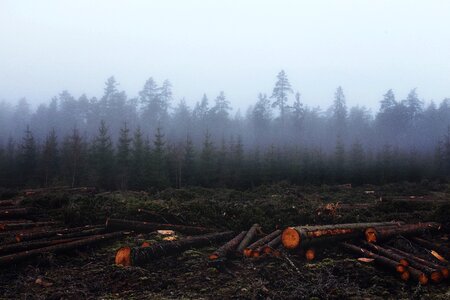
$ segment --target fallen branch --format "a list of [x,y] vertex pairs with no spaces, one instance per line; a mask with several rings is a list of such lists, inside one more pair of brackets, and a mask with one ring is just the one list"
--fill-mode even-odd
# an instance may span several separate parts
[[17,253],[0,257],[0,266],[8,265],[14,263],[37,256],[46,253],[57,253],[75,249],[89,245],[99,243],[111,239],[122,237],[125,234],[122,232],[115,232],[102,235],[98,235],[70,242],[55,245]]
[[212,260],[222,259],[233,253],[244,237],[246,235],[247,231],[242,231],[241,233],[216,250],[216,251],[209,256],[209,259]]
[[179,253],[191,248],[208,245],[230,239],[233,235],[233,231],[228,231],[226,232],[214,233],[181,239],[177,241],[165,242],[154,244],[144,248],[136,247],[133,248],[129,247],[122,247],[116,252],[115,262],[117,265],[130,266],[139,266],[161,257]]
[[148,222],[144,222],[128,220],[116,219],[109,218],[106,222],[106,229],[110,231],[117,230],[132,230],[138,232],[151,232],[160,229],[177,231],[182,233],[191,234],[201,234],[210,233],[215,230],[209,228],[193,226],[182,225],[168,224],[164,224]]

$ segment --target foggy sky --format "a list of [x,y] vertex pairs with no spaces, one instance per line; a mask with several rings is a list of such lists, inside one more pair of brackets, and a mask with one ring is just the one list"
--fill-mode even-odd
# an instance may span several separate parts
[[312,106],[320,105],[324,108],[331,104],[336,86],[343,86],[349,107],[358,103],[377,110],[379,101],[387,89],[393,88],[399,100],[412,88],[417,87],[420,98],[439,101],[450,95],[450,1],[372,1],[282,1],[278,0],[230,1],[193,0],[125,1],[100,0],[54,1],[41,0],[37,1],[0,0],[0,99],[14,101],[24,96],[32,103],[46,102],[65,88],[75,95],[102,96],[105,79],[113,74],[130,97],[136,96],[150,75],[160,82],[167,78],[173,83],[175,101],[184,96],[191,106],[205,91],[211,100],[223,89],[234,107],[245,108],[256,101],[257,92],[271,93],[277,74],[281,69],[285,70],[294,89],[300,91],[303,101]]

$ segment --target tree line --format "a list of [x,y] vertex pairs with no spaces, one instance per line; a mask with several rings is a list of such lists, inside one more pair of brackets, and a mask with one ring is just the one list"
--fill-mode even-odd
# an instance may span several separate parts
[[131,98],[118,89],[118,84],[113,76],[106,81],[102,98],[82,96],[77,99],[66,91],[32,111],[25,98],[13,106],[4,101],[0,103],[0,186],[9,187],[63,185],[94,185],[107,189],[139,189],[177,187],[192,185],[237,187],[242,188],[285,180],[299,184],[348,183],[382,183],[400,181],[417,181],[425,179],[446,179],[450,172],[450,99],[444,99],[437,106],[433,101],[426,106],[413,88],[404,100],[397,100],[393,91],[389,90],[381,97],[379,110],[374,114],[365,107],[357,106],[348,109],[343,88],[337,87],[331,107],[325,110],[303,104],[300,92],[294,92],[285,72],[280,71],[270,94],[258,93],[254,104],[243,114],[238,110],[233,116],[231,105],[224,92],[219,93],[211,105],[206,94],[191,109],[182,98],[177,104],[173,104],[172,87],[168,79],[159,86],[152,77],[146,81],[138,96]]

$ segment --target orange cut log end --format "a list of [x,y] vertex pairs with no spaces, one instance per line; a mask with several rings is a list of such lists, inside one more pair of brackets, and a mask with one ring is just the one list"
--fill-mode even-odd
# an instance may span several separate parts
[[272,251],[271,247],[267,246],[265,248],[264,246],[263,253],[266,254],[270,254]]
[[311,261],[315,259],[315,250],[313,249],[308,249],[305,254],[306,260]]
[[216,254],[211,254],[209,257],[210,260],[215,260],[219,258],[220,257]]
[[289,249],[293,249],[297,248],[300,244],[301,240],[300,234],[294,228],[290,227],[288,227],[283,231],[282,236],[282,243],[285,248]]
[[260,253],[257,251],[252,251],[251,253],[251,257],[252,257],[256,258],[260,256]]
[[410,279],[410,275],[409,271],[406,271],[401,274],[401,279],[406,282],[407,281]]
[[116,265],[127,266],[131,266],[131,248],[129,247],[121,247],[117,252],[115,258],[115,263]]
[[404,265],[400,264],[399,263],[396,267],[396,270],[397,272],[402,274],[403,273],[406,271],[406,267]]
[[409,262],[405,259],[400,259],[399,263],[400,261],[400,265],[401,264],[406,267],[408,267],[409,266]]
[[144,241],[141,246],[141,248],[145,248],[150,246],[152,244],[146,241]]
[[441,272],[444,278],[447,279],[449,276],[449,270],[447,268],[443,268],[442,270],[441,268]]
[[430,277],[433,282],[438,283],[442,280],[442,276],[441,272],[437,271],[430,273]]
[[428,278],[423,272],[419,277],[419,282],[421,285],[425,285],[428,284]]
[[365,231],[365,233],[366,241],[370,243],[376,243],[377,241],[376,230],[373,228],[367,228]]
[[252,250],[248,248],[244,249],[243,253],[245,257],[251,257],[252,255]]

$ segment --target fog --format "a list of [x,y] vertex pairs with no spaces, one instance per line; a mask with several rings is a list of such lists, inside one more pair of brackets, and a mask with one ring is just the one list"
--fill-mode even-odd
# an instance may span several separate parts
[[295,183],[379,183],[449,178],[450,171],[450,1],[440,1],[237,1],[0,1],[0,186],[48,186],[54,184],[80,185],[92,184],[109,189],[137,189],[175,187],[190,185],[244,187],[285,180]]
[[270,93],[275,75],[283,68],[289,76],[293,89],[300,92],[306,105],[326,107],[331,104],[336,86],[345,88],[348,105],[364,105],[376,111],[381,94],[391,88],[403,96],[416,87],[424,99],[439,101],[449,96],[450,2],[446,1],[174,1],[15,1],[1,0],[0,8],[0,99],[14,101],[24,96],[35,108],[38,103],[47,102],[63,90],[67,90],[77,97],[85,92],[89,97],[102,95],[102,86],[107,77],[114,76],[130,97],[136,96],[147,78],[169,79],[173,85],[174,99],[184,98],[192,106],[203,94],[214,95],[225,90],[234,108],[246,109],[260,92]]

